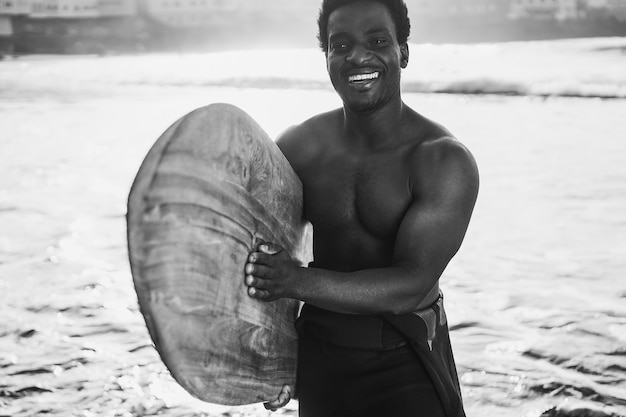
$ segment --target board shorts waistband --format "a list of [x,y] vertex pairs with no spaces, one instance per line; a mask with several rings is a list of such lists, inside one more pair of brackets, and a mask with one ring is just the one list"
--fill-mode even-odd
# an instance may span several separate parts
[[338,313],[319,308],[305,303],[302,309],[300,316],[295,323],[299,333],[305,332],[325,342],[342,347],[357,349],[386,350],[393,349],[408,344],[406,337],[386,322],[382,316],[372,315],[358,315]]

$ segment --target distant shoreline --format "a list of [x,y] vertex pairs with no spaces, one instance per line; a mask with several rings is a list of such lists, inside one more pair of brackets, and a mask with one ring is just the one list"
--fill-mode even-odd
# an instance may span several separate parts
[[[11,18],[12,35],[0,35],[0,56],[40,54],[96,54],[100,55],[151,52],[210,52],[236,49],[273,48],[308,48],[317,46],[314,19],[298,19],[287,21],[267,20],[262,22],[244,21],[227,21],[207,27],[176,29],[151,19],[130,17],[81,19],[36,19],[23,16]],[[601,17],[562,21],[527,19],[509,20],[469,18],[465,17],[422,20],[413,19],[410,42],[439,44],[446,43],[464,44],[471,43],[551,40],[557,39],[618,36],[626,36],[626,23],[611,17]]]

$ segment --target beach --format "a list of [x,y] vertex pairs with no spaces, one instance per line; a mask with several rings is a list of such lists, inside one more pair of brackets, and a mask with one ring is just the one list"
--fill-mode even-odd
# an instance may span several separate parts
[[[576,409],[596,410],[598,416],[626,415],[626,56],[626,38],[467,45],[414,45],[403,87],[406,104],[445,126],[474,153],[482,177],[479,198],[463,246],[441,277],[454,351],[468,417],[539,417],[556,406],[561,416],[576,416]],[[190,397],[173,381],[152,345],[137,304],[129,268],[126,241],[126,200],[133,178],[150,146],[172,122],[195,108],[215,102],[229,102],[247,111],[273,137],[294,123],[341,105],[325,77],[323,55],[315,50],[292,50],[132,56],[30,57],[0,62],[0,373],[0,416],[242,416],[297,415],[297,401],[273,414],[259,406],[226,407],[203,403]]]

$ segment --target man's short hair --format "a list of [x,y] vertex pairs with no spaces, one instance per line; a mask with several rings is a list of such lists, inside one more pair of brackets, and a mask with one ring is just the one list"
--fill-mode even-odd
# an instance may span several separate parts
[[[407,42],[410,32],[410,22],[407,7],[403,0],[370,0],[382,4],[387,7],[390,13],[396,27],[396,33],[399,44],[403,44]],[[356,2],[363,0],[323,0],[318,17],[318,39],[320,48],[326,53],[328,49],[328,20],[331,13],[338,8]]]

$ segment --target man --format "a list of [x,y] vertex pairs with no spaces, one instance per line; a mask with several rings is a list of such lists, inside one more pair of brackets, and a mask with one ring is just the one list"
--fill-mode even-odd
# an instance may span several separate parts
[[[344,103],[342,108],[316,116],[282,134],[277,142],[304,185],[304,214],[313,226],[314,262],[307,268],[294,263],[283,250],[270,242],[261,244],[244,268],[249,297],[268,302],[285,297],[305,302],[298,323],[300,340],[297,391],[301,417],[464,416],[456,371],[452,357],[438,282],[443,271],[462,243],[478,192],[478,175],[474,158],[446,129],[407,107],[400,97],[400,73],[409,60],[408,36],[409,22],[403,0],[324,0],[319,17],[319,42],[325,54],[331,82]],[[286,387],[277,400],[265,405],[272,409],[283,405],[289,400],[290,387]]]

